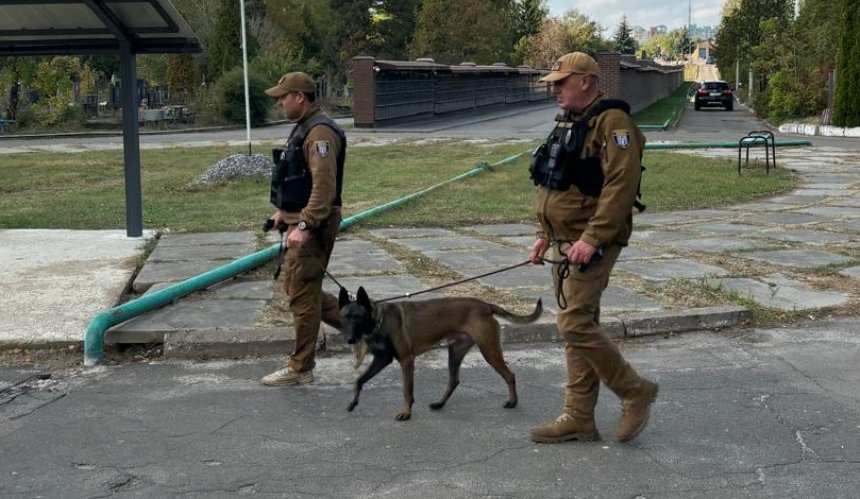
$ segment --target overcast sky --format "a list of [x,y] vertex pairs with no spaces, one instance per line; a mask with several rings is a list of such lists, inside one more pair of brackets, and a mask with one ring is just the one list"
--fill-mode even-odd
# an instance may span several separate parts
[[558,17],[568,10],[575,9],[597,22],[604,28],[604,37],[614,33],[623,15],[627,16],[628,21],[631,26],[639,25],[647,29],[652,26],[665,25],[670,29],[681,28],[687,25],[689,5],[692,6],[691,23],[701,26],[719,26],[723,0],[560,0],[548,0],[547,5],[550,10],[550,15]]

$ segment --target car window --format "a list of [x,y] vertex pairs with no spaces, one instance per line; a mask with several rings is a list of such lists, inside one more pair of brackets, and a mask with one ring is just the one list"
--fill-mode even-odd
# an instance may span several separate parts
[[709,90],[728,90],[728,84],[724,82],[704,82],[703,87]]

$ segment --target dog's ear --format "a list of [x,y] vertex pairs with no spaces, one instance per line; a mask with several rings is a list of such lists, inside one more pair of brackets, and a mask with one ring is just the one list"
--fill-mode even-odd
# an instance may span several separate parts
[[346,305],[350,303],[350,299],[349,292],[343,287],[340,288],[339,297],[339,308],[343,308]]
[[357,302],[362,306],[369,309],[372,308],[371,303],[369,297],[363,287],[364,286],[360,286],[357,293]]

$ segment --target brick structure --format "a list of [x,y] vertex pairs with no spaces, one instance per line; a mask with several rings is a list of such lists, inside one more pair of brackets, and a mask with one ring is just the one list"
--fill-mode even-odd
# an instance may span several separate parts
[[596,54],[596,58],[600,71],[599,88],[607,98],[622,98],[619,93],[620,91],[620,77],[621,69],[620,64],[621,58],[621,54],[617,52],[604,52]]
[[353,83],[354,123],[355,127],[372,127],[375,120],[376,94],[374,68],[375,58],[368,56],[359,56],[351,59],[351,70]]

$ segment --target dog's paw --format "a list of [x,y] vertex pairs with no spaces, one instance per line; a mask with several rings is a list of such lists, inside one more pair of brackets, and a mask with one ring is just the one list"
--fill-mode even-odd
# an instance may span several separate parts
[[502,406],[505,408],[515,408],[517,405],[517,401],[508,401]]
[[411,417],[411,412],[401,411],[394,417],[398,421],[405,421],[410,419]]
[[439,410],[443,408],[445,404],[444,402],[436,402],[429,404],[430,409],[433,410]]

